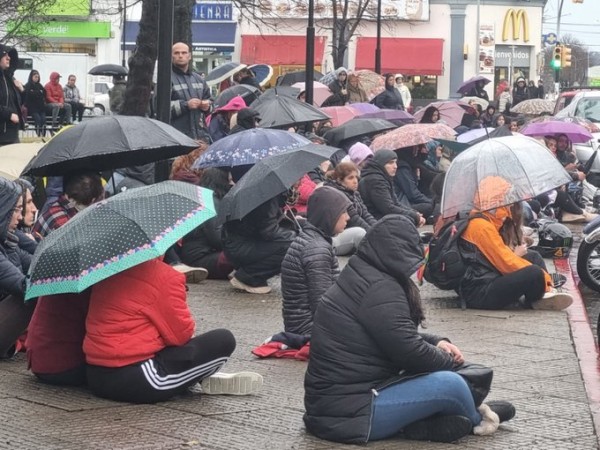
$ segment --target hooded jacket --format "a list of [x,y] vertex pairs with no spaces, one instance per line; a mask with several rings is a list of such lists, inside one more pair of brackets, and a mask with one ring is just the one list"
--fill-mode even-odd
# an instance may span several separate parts
[[36,70],[32,70],[29,75],[28,81],[25,85],[22,95],[28,114],[37,113],[41,113],[45,112],[45,98],[46,94],[43,85],[39,81],[34,83],[33,77],[36,73],[39,77],[39,72]]
[[394,86],[390,86],[386,84],[385,90],[376,96],[372,101],[374,105],[382,109],[403,110],[405,109],[401,94]]
[[398,168],[394,180],[395,193],[400,203],[406,207],[410,207],[414,204],[421,204],[423,203],[432,204],[433,200],[420,191],[418,186],[419,182],[416,174],[416,170],[411,164],[409,160],[413,157],[408,150],[398,152],[401,156],[398,160]]
[[47,103],[53,103],[64,104],[64,92],[62,87],[59,82],[60,76],[58,72],[52,72],[50,75],[50,81],[44,86],[46,91],[46,99]]
[[403,207],[397,203],[397,199],[394,193],[393,180],[386,171],[384,166],[389,161],[381,161],[381,154],[386,150],[381,150],[375,154],[373,158],[369,160],[361,172],[361,178],[359,184],[359,192],[368,210],[373,216],[377,220],[389,214],[399,214],[409,216],[417,225],[419,220],[419,215],[416,211]]
[[340,67],[335,70],[335,80],[329,83],[328,87],[333,94],[325,100],[322,105],[323,107],[328,106],[341,106],[345,105],[348,101],[348,91],[344,95],[341,91],[348,88],[347,77],[345,83],[340,83],[339,78],[338,79],[339,74],[344,72],[348,75],[348,71],[345,67]]
[[31,260],[31,256],[19,248],[16,236],[9,237],[9,225],[18,200],[21,195],[21,187],[15,183],[0,177],[0,300],[8,295],[12,295],[23,296],[25,291],[25,274],[29,268]]
[[230,134],[230,130],[229,117],[227,113],[232,112],[236,112],[246,107],[246,104],[241,96],[235,96],[228,103],[220,108],[215,109],[211,115],[207,120],[208,124],[208,131],[213,141],[213,143],[225,137]]
[[243,108],[238,111],[237,118],[237,122],[235,126],[231,130],[230,134],[232,134],[256,127],[256,119],[259,118],[259,113],[251,108]]
[[[23,118],[21,112],[21,94],[14,85],[13,76],[18,64],[18,53],[16,49],[2,45],[0,45],[0,55],[8,54],[11,58],[9,68],[5,70],[0,70],[0,144],[6,144],[19,142],[18,131],[24,127]],[[12,114],[17,114],[19,121],[15,124],[10,120]]]
[[[530,98],[529,91],[526,85],[525,79],[521,77],[517,79],[516,85],[513,90],[512,98],[513,102],[512,105],[513,107],[522,101],[526,100]],[[522,83],[522,86],[519,85]]]
[[312,332],[311,353],[305,378],[305,409],[304,421],[308,431],[323,439],[348,443],[365,443],[369,439],[373,400],[379,390],[397,383],[417,374],[452,369],[453,358],[435,346],[443,338],[418,332],[417,324],[413,321],[406,293],[398,278],[412,276],[424,259],[417,229],[407,218],[392,214],[381,220],[369,231],[333,286],[324,295],[315,314]]
[[309,200],[307,218],[308,222],[290,246],[283,260],[281,270],[281,282],[283,302],[283,316],[285,331],[302,335],[310,335],[313,317],[322,296],[336,280],[339,274],[339,266],[332,245],[332,238],[335,225],[340,217],[350,205],[350,201],[338,191],[330,187],[323,187],[314,191]]

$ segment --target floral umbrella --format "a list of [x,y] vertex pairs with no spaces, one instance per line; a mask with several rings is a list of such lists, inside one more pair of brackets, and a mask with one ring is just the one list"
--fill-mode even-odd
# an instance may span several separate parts
[[528,99],[520,102],[516,105],[511,108],[511,112],[520,114],[533,115],[539,115],[545,113],[552,113],[554,110],[555,102],[551,100],[539,99]]
[[359,70],[352,73],[358,76],[360,85],[365,91],[369,100],[371,100],[381,93],[385,90],[385,80],[383,76],[376,73],[370,70]]
[[385,149],[390,150],[395,150],[416,145],[424,144],[430,141],[431,137],[424,133],[422,128],[409,125],[406,125],[376,137],[371,144],[371,148],[374,152]]

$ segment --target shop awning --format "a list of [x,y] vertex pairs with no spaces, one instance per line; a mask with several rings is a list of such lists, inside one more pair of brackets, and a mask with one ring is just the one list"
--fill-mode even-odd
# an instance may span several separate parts
[[[192,46],[194,51],[213,52],[223,53],[234,51],[237,24],[234,22],[192,22]],[[135,43],[139,30],[139,22],[128,21],[126,24],[125,37],[126,42],[125,46],[127,50],[131,50],[135,47]]]
[[[242,35],[242,44],[241,61],[245,64],[295,65],[305,65],[306,61],[306,36],[300,36],[280,35],[276,36]],[[314,65],[321,65],[323,56],[326,37],[315,37]]]
[[[443,39],[395,38],[381,38],[381,57],[382,73],[390,72],[395,73],[401,73],[405,75],[443,75]],[[357,42],[356,61],[355,65],[356,69],[374,69],[375,61],[376,37],[359,37]]]

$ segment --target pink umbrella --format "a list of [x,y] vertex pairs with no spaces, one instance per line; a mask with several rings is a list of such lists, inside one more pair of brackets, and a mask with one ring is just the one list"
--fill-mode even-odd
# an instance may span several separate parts
[[442,101],[438,102],[434,102],[421,109],[414,114],[415,121],[421,121],[426,109],[430,106],[437,108],[440,114],[440,120],[443,120],[446,124],[452,128],[455,128],[462,124],[463,117],[467,114],[473,115],[475,111],[473,107],[461,101]]
[[[314,80],[313,85],[313,106],[319,106],[332,94],[328,87],[328,86]],[[291,87],[295,88],[300,89],[300,93],[306,90],[306,82],[296,82]]]
[[416,128],[407,128],[411,125],[406,125],[376,137],[371,144],[371,148],[374,152],[385,149],[392,150],[428,143],[432,139],[421,130]]
[[358,110],[355,109],[350,106],[333,106],[329,107],[323,107],[319,109],[326,114],[331,117],[332,123],[334,127],[336,127],[356,117],[360,114]]
[[365,91],[369,100],[369,101],[385,90],[385,80],[383,76],[376,73],[370,70],[360,70],[352,72],[352,73],[358,76],[360,85]]

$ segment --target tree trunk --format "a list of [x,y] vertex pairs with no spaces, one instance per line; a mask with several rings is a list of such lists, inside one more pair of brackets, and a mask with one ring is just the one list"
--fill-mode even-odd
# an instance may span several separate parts
[[158,29],[158,16],[159,0],[143,0],[142,5],[142,14],[139,25],[139,31],[136,41],[136,47],[128,62],[129,68],[129,73],[123,106],[121,114],[126,115],[133,115],[144,116],[148,114],[152,90],[152,81],[157,55]]
[[173,43],[182,42],[186,43],[192,47],[192,33],[191,29],[192,15],[192,9],[195,3],[195,0],[175,0],[173,36]]

